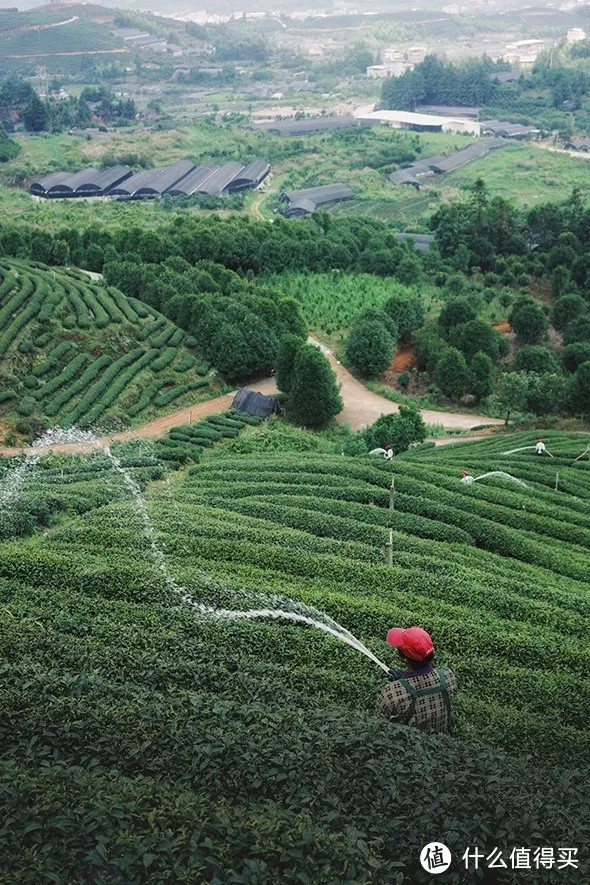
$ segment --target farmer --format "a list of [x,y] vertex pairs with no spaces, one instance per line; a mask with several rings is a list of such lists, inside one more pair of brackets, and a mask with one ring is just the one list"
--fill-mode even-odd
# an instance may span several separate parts
[[535,447],[537,456],[538,455],[543,455],[546,451],[546,447],[542,439],[538,439]]
[[464,470],[463,472],[462,470],[462,476],[461,483],[466,484],[470,484],[474,482],[475,481],[474,477]]
[[457,690],[457,679],[449,668],[435,669],[434,664],[434,647],[431,636],[422,628],[415,626],[407,629],[391,628],[387,635],[387,643],[398,649],[405,670],[389,670],[389,683],[378,697],[375,713],[396,723],[413,726],[424,732],[451,733],[451,700]]
[[393,450],[391,444],[386,444],[385,449],[384,459],[390,461],[393,459]]

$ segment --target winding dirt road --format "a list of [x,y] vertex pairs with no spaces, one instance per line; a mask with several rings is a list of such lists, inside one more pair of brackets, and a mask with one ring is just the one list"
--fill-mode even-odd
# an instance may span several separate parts
[[[114,442],[122,442],[134,439],[159,439],[174,427],[199,420],[213,414],[217,414],[230,408],[236,391],[182,409],[137,427],[102,437],[94,443],[70,443],[52,446],[53,454],[81,454]],[[341,365],[329,348],[310,336],[309,341],[322,350],[329,360],[340,384],[344,408],[337,418],[338,423],[348,425],[355,430],[360,430],[372,423],[383,414],[398,413],[398,405],[370,391]],[[427,424],[441,426],[447,429],[469,430],[481,424],[498,425],[504,422],[500,419],[492,419],[482,415],[440,412],[432,410],[422,410],[421,414]],[[275,379],[271,377],[256,382],[252,387],[265,395],[274,395],[277,391]],[[36,454],[32,448],[1,447],[0,454],[6,456],[15,456],[23,453]]]

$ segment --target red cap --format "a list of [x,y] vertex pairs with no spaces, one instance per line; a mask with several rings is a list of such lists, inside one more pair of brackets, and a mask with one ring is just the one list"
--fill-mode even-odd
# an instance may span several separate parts
[[464,470],[463,472],[462,470],[462,475],[465,476],[471,475],[469,473],[469,472]]
[[385,449],[390,449],[393,447],[389,444],[388,443],[385,447]]
[[540,438],[539,437],[537,441],[539,442],[541,442],[544,441]]
[[421,661],[434,652],[434,645],[431,637],[428,632],[419,627],[415,626],[406,629],[397,627],[389,629],[387,636],[387,643],[399,649],[407,658],[417,661]]

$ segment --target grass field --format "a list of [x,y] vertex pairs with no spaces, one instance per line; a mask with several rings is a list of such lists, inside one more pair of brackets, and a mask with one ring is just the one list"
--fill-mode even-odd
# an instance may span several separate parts
[[[384,126],[351,133],[313,136],[305,139],[285,139],[230,124],[220,125],[204,121],[201,125],[161,132],[121,132],[88,141],[65,134],[19,138],[20,156],[3,165],[0,175],[7,187],[0,189],[0,207],[17,217],[51,227],[56,219],[113,222],[148,218],[151,225],[169,219],[174,204],[148,203],[137,205],[85,201],[32,203],[25,188],[34,177],[63,168],[73,169],[117,162],[140,163],[146,167],[162,165],[184,157],[221,163],[231,159],[247,160],[255,156],[269,157],[273,166],[273,178],[262,193],[246,196],[246,212],[255,201],[256,211],[271,219],[276,208],[276,197],[281,191],[337,181],[351,185],[356,199],[329,207],[332,213],[380,218],[401,227],[420,229],[442,201],[456,198],[482,176],[491,194],[513,199],[520,207],[532,206],[545,201],[566,199],[575,185],[587,201],[590,197],[589,161],[543,150],[528,144],[509,145],[450,174],[428,179],[420,191],[390,184],[386,173],[396,166],[391,161],[392,152],[420,143],[422,157],[466,146],[473,140],[463,136],[401,134]],[[195,206],[182,211],[203,211]]]
[[4,259],[0,263],[0,366],[2,419],[6,424],[19,426],[21,419],[42,418],[44,424],[61,425],[129,424],[178,407],[195,399],[196,391],[209,392],[214,379],[189,351],[186,334],[161,315],[115,289],[91,281],[85,273]]
[[[571,877],[551,870],[543,882],[586,880],[589,871],[583,849],[586,823],[587,723],[590,710],[587,637],[590,462],[572,463],[589,438],[549,432],[543,435],[555,459],[501,452],[532,442],[530,434],[409,453],[395,460],[396,510],[388,509],[392,467],[373,459],[307,452],[256,452],[255,440],[267,438],[266,428],[253,428],[211,453],[202,464],[148,490],[148,509],[173,578],[198,599],[244,609],[276,594],[322,610],[353,631],[381,658],[394,663],[384,637],[391,624],[421,624],[434,634],[440,660],[454,669],[460,682],[454,737],[429,736],[373,718],[373,703],[385,680],[372,662],[320,631],[276,622],[227,622],[199,618],[182,606],[153,562],[141,515],[102,454],[83,460],[48,460],[24,483],[20,508],[55,498],[65,515],[28,540],[5,540],[0,546],[0,630],[5,661],[0,689],[0,797],[5,815],[0,837],[0,871],[12,880],[175,880],[223,882],[408,885],[427,881],[418,864],[419,849],[432,838],[442,838],[456,856],[452,882],[469,882],[474,874],[461,873],[461,854],[469,844],[510,853],[514,846],[579,845],[580,870]],[[162,476],[148,448],[127,448],[120,455],[141,484]],[[462,467],[477,473],[500,468],[526,481],[527,488],[496,480],[464,487],[459,481]],[[17,507],[3,514],[2,537],[18,534]],[[392,528],[394,565],[388,567],[383,549]],[[239,455],[249,438],[253,455]],[[497,883],[515,881],[500,870]]]

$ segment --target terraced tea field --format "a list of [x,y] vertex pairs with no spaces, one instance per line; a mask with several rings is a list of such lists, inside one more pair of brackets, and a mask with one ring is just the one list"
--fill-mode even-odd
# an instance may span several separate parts
[[[200,618],[179,603],[155,565],[140,513],[99,453],[86,461],[48,460],[22,486],[30,507],[55,491],[63,507],[79,513],[28,539],[0,544],[0,630],[4,661],[0,695],[0,804],[4,811],[0,840],[1,871],[13,881],[168,881],[286,883],[415,883],[429,881],[417,862],[422,845],[444,836],[457,861],[448,882],[471,881],[458,860],[466,847],[520,846],[578,845],[581,870],[523,872],[523,882],[585,881],[589,873],[583,838],[587,810],[589,684],[587,631],[590,524],[590,460],[581,457],[589,437],[548,431],[543,437],[554,458],[502,453],[535,442],[526,434],[410,452],[390,465],[370,458],[311,453],[235,454],[230,446],[208,448],[201,464],[148,487],[148,510],[172,577],[198,599],[244,609],[265,593],[319,608],[351,630],[381,658],[394,663],[384,640],[388,626],[419,623],[434,634],[440,660],[454,669],[460,681],[454,737],[428,736],[376,719],[371,713],[383,676],[365,657],[318,631],[277,622],[228,622]],[[162,476],[149,443],[122,453],[142,484]],[[497,478],[462,486],[461,469],[478,474],[499,469],[527,482],[525,488]],[[395,479],[395,509],[389,509],[392,473]],[[392,529],[392,566],[384,551]],[[500,869],[496,882],[515,881]]]
[[89,426],[130,423],[136,419],[152,416],[195,399],[195,391],[208,392],[214,379],[208,367],[191,353],[191,342],[186,333],[153,309],[113,288],[91,280],[84,273],[22,261],[2,259],[0,265],[0,397],[3,416],[9,423],[33,416],[42,418],[45,424]]

